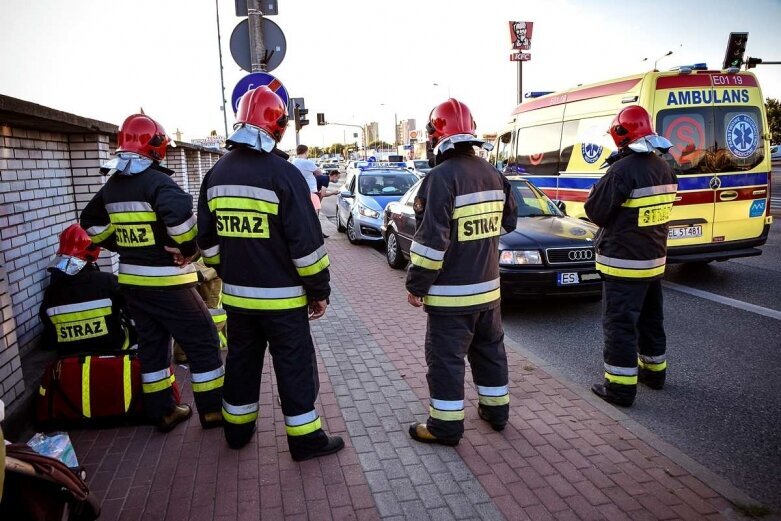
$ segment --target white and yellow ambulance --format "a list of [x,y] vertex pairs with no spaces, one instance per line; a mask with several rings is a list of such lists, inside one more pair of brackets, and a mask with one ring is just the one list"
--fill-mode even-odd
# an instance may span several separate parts
[[592,186],[606,171],[605,160],[615,147],[606,132],[614,116],[627,105],[640,104],[651,114],[657,132],[674,143],[669,155],[678,175],[678,192],[671,217],[668,244],[668,262],[705,262],[760,254],[758,247],[766,242],[772,218],[769,209],[771,167],[769,134],[762,94],[755,76],[749,72],[707,70],[703,64],[665,72],[651,72],[549,94],[517,106],[507,127],[499,132],[489,161],[508,175],[525,175],[551,198],[565,202],[568,215],[586,219],[583,205]]

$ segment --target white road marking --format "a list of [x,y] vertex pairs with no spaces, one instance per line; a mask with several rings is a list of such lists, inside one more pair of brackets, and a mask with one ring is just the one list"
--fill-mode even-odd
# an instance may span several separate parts
[[781,320],[781,311],[767,308],[716,294],[667,281],[663,281],[662,284],[664,287],[726,305],[778,320]]

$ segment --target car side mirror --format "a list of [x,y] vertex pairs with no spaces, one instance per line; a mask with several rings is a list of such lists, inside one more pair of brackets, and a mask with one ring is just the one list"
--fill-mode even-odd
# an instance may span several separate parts
[[343,198],[353,198],[353,194],[349,191],[345,190],[343,191],[341,191],[339,195]]
[[567,214],[566,209],[566,204],[561,200],[554,200],[554,203],[557,208],[565,215]]

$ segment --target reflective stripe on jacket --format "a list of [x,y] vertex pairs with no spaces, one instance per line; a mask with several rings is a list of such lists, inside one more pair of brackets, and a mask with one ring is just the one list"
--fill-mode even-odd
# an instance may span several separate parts
[[201,187],[198,212],[198,241],[206,264],[217,269],[223,281],[223,304],[224,308],[253,313],[279,312],[307,306],[309,301],[326,299],[330,293],[328,267],[330,263],[324,243],[319,221],[310,201],[308,188],[297,168],[275,154],[239,147],[224,155],[206,175]]
[[500,297],[498,258],[498,245],[500,233],[514,230],[517,222],[516,207],[509,181],[484,160],[475,156],[470,148],[458,148],[440,155],[440,162],[423,180],[415,201],[417,229],[410,250],[411,265],[408,272],[406,285],[409,292],[417,296],[423,296],[426,309],[429,313],[470,313],[487,309],[498,305]]
[[671,167],[661,158],[654,153],[639,153],[631,152],[613,164],[594,187],[585,204],[586,215],[600,227],[595,243],[596,249],[596,267],[605,277],[626,280],[651,280],[663,277],[666,261],[668,224],[677,189],[677,179]]

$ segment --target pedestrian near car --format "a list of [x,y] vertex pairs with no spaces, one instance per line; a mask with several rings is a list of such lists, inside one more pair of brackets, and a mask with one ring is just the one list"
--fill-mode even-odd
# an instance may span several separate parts
[[586,214],[600,229],[595,240],[596,267],[603,277],[604,382],[592,385],[592,391],[605,401],[621,406],[631,406],[635,399],[638,381],[653,389],[662,389],[665,383],[667,363],[661,280],[665,270],[669,218],[677,190],[677,180],[673,168],[659,155],[667,152],[672,145],[669,141],[655,134],[647,111],[639,106],[630,106],[623,109],[612,121],[609,132],[618,149],[607,172],[593,188],[585,204]]
[[430,394],[429,416],[425,423],[415,423],[409,427],[410,436],[417,441],[447,445],[457,445],[464,433],[464,396],[465,356],[469,359],[478,394],[478,414],[498,432],[506,426],[509,413],[508,373],[500,309],[500,290],[498,244],[500,234],[516,228],[516,205],[509,181],[483,159],[476,156],[474,146],[488,146],[475,136],[476,126],[468,106],[452,98],[432,109],[427,129],[436,164],[423,180],[414,203],[416,230],[410,250],[410,266],[406,282],[409,303],[416,307],[424,306],[428,316],[425,346],[425,354],[428,367],[427,378]]
[[252,439],[259,412],[258,404],[264,355],[268,345],[274,367],[291,457],[297,461],[334,453],[344,446],[342,438],[326,436],[315,406],[318,389],[316,358],[308,320],[320,318],[325,313],[330,292],[328,258],[316,214],[312,210],[305,181],[294,166],[274,153],[277,143],[282,139],[288,120],[285,103],[265,85],[243,95],[239,104],[235,131],[226,142],[229,150],[206,175],[201,187],[198,212],[199,230],[198,241],[208,265],[215,267],[223,280],[223,306],[228,313],[229,337],[223,404],[225,438],[232,449],[240,449]]
[[319,190],[317,184],[316,176],[324,175],[322,171],[312,160],[308,158],[308,147],[302,144],[297,146],[296,153],[296,157],[290,162],[297,167],[307,184],[312,204],[317,212],[319,213],[321,205],[320,204]]
[[125,120],[119,130],[117,156],[103,166],[102,171],[110,177],[82,212],[80,222],[94,243],[119,253],[119,284],[137,328],[145,410],[161,432],[167,432],[192,415],[189,405],[176,405],[172,387],[175,376],[171,373],[171,343],[172,337],[182,346],[188,359],[194,397],[202,426],[206,428],[221,425],[220,408],[224,370],[219,356],[219,340],[208,310],[194,287],[198,280],[197,271],[190,261],[198,252],[196,242],[196,219],[192,211],[192,198],[171,179],[172,171],[160,165],[171,141],[160,124],[145,114],[133,114]]

